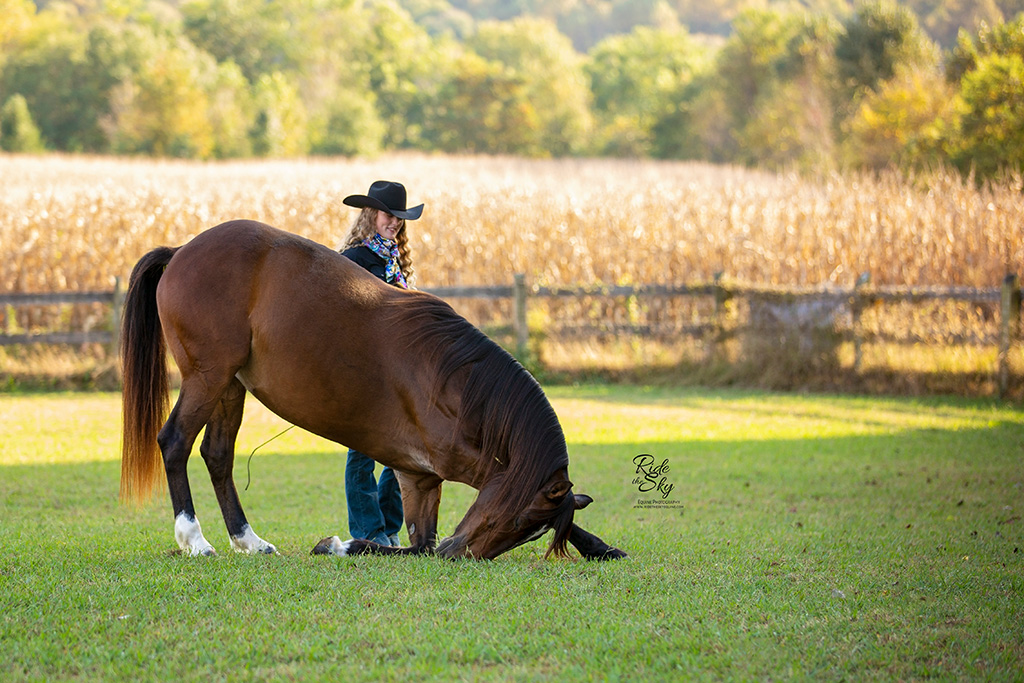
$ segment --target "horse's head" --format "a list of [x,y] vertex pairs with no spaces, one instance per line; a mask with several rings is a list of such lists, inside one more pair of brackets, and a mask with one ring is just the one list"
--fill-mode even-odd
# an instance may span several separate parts
[[559,469],[536,492],[532,498],[518,514],[510,515],[496,514],[496,496],[501,488],[497,485],[485,486],[452,537],[444,539],[437,548],[439,554],[450,557],[466,556],[481,559],[492,559],[501,554],[540,537],[550,530],[554,530],[554,537],[545,556],[552,555],[567,556],[566,546],[576,510],[584,508],[593,501],[589,496],[572,493],[572,484],[565,469]]

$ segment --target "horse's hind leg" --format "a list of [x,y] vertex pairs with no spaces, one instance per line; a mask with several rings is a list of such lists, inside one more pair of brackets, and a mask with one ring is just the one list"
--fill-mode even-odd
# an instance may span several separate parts
[[238,552],[276,554],[276,548],[255,534],[248,523],[241,505],[233,479],[233,467],[235,455],[235,441],[242,419],[246,389],[236,377],[231,381],[214,410],[207,425],[200,451],[206,463],[228,531],[233,549]]
[[192,375],[183,379],[179,397],[166,422],[158,435],[158,443],[162,453],[175,521],[175,539],[184,553],[190,555],[215,555],[214,548],[204,537],[195,513],[187,472],[187,465],[192,447],[199,432],[209,419],[219,400],[220,388],[213,391],[201,375]]

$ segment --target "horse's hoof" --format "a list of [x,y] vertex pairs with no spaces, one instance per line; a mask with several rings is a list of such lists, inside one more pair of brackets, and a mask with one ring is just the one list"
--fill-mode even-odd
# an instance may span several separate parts
[[437,546],[435,552],[436,555],[449,559],[470,558],[474,557],[467,544],[464,538],[460,536],[452,536],[442,539]]
[[620,559],[628,557],[627,553],[619,549],[612,547],[602,555],[594,559],[597,559],[603,561]]
[[322,539],[311,551],[311,555],[332,555],[344,557],[348,555],[349,546],[351,541],[342,542],[338,536],[333,536]]
[[218,555],[213,547],[207,547],[197,552],[190,553],[193,555],[199,555],[208,557],[212,557]]
[[602,553],[598,553],[584,556],[587,561],[607,561],[620,559],[628,557],[627,553],[617,548],[610,547]]
[[231,536],[231,546],[235,552],[249,554],[266,554],[275,555],[279,554],[275,546],[256,535],[247,523],[242,528],[241,534]]
[[338,537],[329,537],[323,539],[315,545],[310,554],[313,555],[326,555],[330,554],[330,546],[333,539]]

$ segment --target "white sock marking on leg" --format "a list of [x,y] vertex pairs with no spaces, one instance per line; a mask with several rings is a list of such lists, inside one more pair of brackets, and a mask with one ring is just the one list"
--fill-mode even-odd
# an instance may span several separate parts
[[276,548],[271,544],[262,539],[252,531],[251,526],[247,524],[243,526],[241,535],[231,537],[231,544],[233,549],[237,552],[252,554],[277,554]]
[[216,554],[214,548],[205,538],[202,533],[201,527],[197,519],[189,517],[186,513],[182,512],[177,515],[174,528],[175,538],[179,546],[186,555],[192,556]]
[[329,553],[336,556],[343,557],[347,556],[351,541],[346,541],[342,542],[338,536],[332,536],[329,545]]

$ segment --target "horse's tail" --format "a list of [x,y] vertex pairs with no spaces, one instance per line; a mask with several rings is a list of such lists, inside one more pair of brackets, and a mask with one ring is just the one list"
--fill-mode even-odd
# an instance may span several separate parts
[[177,248],[159,247],[146,254],[135,266],[131,274],[125,300],[120,346],[123,380],[122,411],[123,424],[120,500],[137,502],[150,495],[161,478],[162,470],[157,437],[169,406],[169,386],[165,344],[160,324],[156,302],[156,289],[164,270]]

